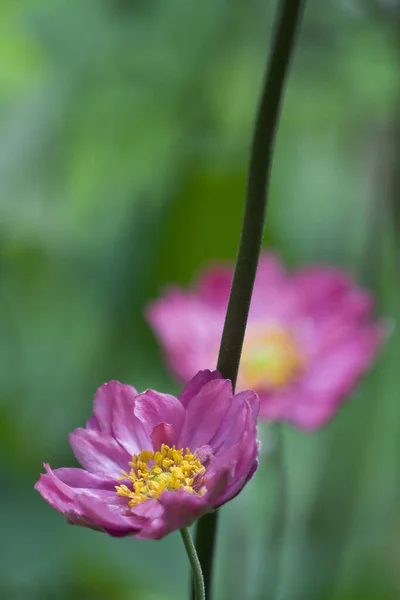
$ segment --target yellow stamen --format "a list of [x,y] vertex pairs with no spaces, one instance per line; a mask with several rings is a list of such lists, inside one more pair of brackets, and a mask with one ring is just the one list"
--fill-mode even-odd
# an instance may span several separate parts
[[[203,484],[203,477],[205,470],[197,455],[192,453],[186,447],[185,454],[183,449],[178,449],[163,444],[160,451],[154,453],[146,450],[137,455],[132,455],[132,460],[128,463],[131,468],[130,472],[122,471],[123,476],[117,479],[121,481],[128,481],[131,485],[122,484],[115,487],[117,494],[129,498],[128,506],[132,508],[138,504],[150,498],[159,498],[165,490],[178,490],[182,489],[198,495],[203,495],[205,491]],[[192,487],[196,479],[196,490]]]
[[250,328],[244,342],[241,367],[241,377],[242,387],[247,387],[251,389],[259,389],[276,390],[290,383],[298,376],[305,366],[305,359],[300,351],[292,333],[281,325],[269,325]]

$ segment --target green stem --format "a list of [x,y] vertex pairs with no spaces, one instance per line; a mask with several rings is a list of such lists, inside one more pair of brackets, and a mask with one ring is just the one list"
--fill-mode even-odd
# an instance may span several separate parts
[[[268,186],[285,82],[291,58],[305,0],[281,0],[278,11],[272,50],[265,77],[255,126],[251,152],[245,210],[239,248],[221,343],[217,367],[223,377],[231,380],[234,390],[236,382],[249,309],[263,236]],[[218,517],[216,513],[210,513],[201,518],[197,527],[196,546],[203,571],[208,600],[211,600],[212,570]]]
[[192,539],[188,528],[181,528],[180,531],[182,538],[192,569],[192,579],[193,583],[194,595],[195,600],[205,600],[205,590],[203,576],[201,567],[199,559]]
[[270,566],[270,578],[268,586],[269,597],[272,600],[278,596],[282,569],[283,554],[285,537],[285,528],[287,505],[287,483],[281,423],[276,423],[274,432],[276,437],[275,444],[271,458],[273,462],[273,467],[275,479],[275,503],[270,535],[270,545],[269,549],[272,564]]

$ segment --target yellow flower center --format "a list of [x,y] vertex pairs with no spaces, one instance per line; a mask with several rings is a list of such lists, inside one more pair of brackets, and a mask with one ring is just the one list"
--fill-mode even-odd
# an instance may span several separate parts
[[115,487],[118,495],[129,498],[128,506],[132,508],[138,504],[152,498],[158,499],[165,490],[174,491],[182,489],[198,495],[203,495],[206,489],[202,486],[205,469],[197,455],[190,452],[189,448],[176,450],[175,446],[170,447],[163,444],[160,451],[154,452],[144,450],[138,455],[133,455],[132,461],[128,463],[131,468],[130,472],[122,471],[123,475],[118,479],[122,481],[128,481],[129,485],[123,484]]
[[241,367],[241,380],[242,386],[252,389],[259,389],[276,390],[283,387],[293,381],[305,367],[305,360],[293,336],[289,330],[279,325],[257,326],[253,325],[246,335],[243,348]]

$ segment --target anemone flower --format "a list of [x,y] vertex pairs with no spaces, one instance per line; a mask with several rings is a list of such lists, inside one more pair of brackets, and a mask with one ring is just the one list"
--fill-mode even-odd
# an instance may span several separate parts
[[178,397],[151,390],[139,393],[131,386],[112,381],[103,385],[95,394],[93,415],[87,423],[86,428],[79,428],[70,434],[70,443],[74,453],[83,468],[60,468],[53,471],[46,463],[46,474],[42,474],[35,487],[51,506],[65,515],[69,523],[85,526],[117,537],[132,535],[138,538],[158,539],[175,530],[186,527],[203,514],[214,510],[238,494],[257,469],[258,444],[256,440],[256,424],[260,402],[255,392],[247,391],[233,395],[231,382],[225,379],[216,371],[199,371]]
[[[287,421],[300,429],[315,430],[327,423],[352,391],[359,379],[371,365],[384,336],[383,325],[372,320],[372,300],[369,294],[355,285],[346,273],[328,266],[320,266],[305,268],[291,274],[286,272],[279,260],[271,254],[264,254],[261,258],[254,288],[238,378],[238,389],[255,389],[260,397],[260,418],[270,421]],[[181,380],[188,381],[197,370],[216,363],[232,279],[232,269],[228,267],[217,267],[204,270],[191,289],[168,288],[163,296],[148,306],[147,317],[162,346],[168,365]]]

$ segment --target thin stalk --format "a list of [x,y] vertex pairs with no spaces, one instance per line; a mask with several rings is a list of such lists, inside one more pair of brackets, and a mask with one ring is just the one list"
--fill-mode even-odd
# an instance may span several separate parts
[[[233,280],[220,348],[217,367],[223,377],[231,380],[235,390],[240,359],[254,283],[263,237],[268,185],[270,176],[274,146],[281,108],[285,83],[305,0],[281,0],[278,7],[272,51],[268,61],[253,135],[243,224]],[[215,512],[202,517],[197,525],[196,547],[203,570],[207,599],[211,600],[212,572],[218,516]]]
[[188,528],[181,528],[180,531],[182,538],[192,569],[192,580],[195,600],[205,600],[205,589],[202,571],[199,559],[192,539]]
[[285,463],[283,437],[282,434],[282,425],[279,423],[275,425],[275,446],[271,458],[273,463],[273,467],[275,482],[275,503],[271,527],[269,545],[269,552],[271,563],[269,571],[270,575],[268,583],[268,598],[273,600],[279,596],[279,588],[282,570],[283,553],[285,537],[285,527],[288,501],[287,476]]

